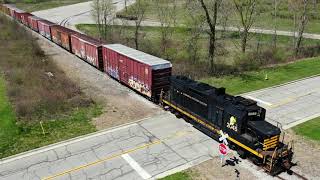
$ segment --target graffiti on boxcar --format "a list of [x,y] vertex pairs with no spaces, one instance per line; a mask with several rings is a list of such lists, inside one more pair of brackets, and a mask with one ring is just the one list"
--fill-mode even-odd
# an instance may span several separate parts
[[96,65],[95,60],[95,58],[93,57],[88,56],[86,57],[88,62],[94,65]]
[[145,95],[149,97],[151,97],[151,91],[149,87],[135,78],[131,76],[128,81],[129,85],[129,86]]
[[119,72],[118,68],[114,69],[113,69],[109,67],[108,66],[107,72],[110,76],[114,78],[119,80],[120,79],[119,76]]
[[39,33],[43,36],[45,36],[45,34],[46,36],[45,31],[39,30]]
[[86,57],[85,53],[85,49],[81,49],[80,52],[80,57],[85,58]]

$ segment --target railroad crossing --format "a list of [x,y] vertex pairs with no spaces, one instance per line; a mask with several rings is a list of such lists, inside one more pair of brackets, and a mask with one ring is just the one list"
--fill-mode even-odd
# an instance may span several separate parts
[[[133,179],[156,178],[165,176],[188,168],[215,157],[219,157],[218,147],[219,143],[209,138],[181,119],[177,119],[174,115],[166,112],[156,117],[151,117],[135,123],[81,137],[54,145],[42,148],[0,161],[0,180],[33,179],[69,179],[73,178],[80,179],[92,178],[111,179]],[[296,103],[309,101],[318,102],[320,98],[319,93],[316,89],[320,86],[320,77],[315,77],[295,82],[282,86],[270,88],[252,93],[246,95],[261,99],[261,105],[263,101],[279,105],[274,109],[279,111],[279,108],[288,109],[289,106],[292,112],[305,113],[304,117],[309,117],[314,115],[313,107],[307,106],[303,107],[299,106],[294,106]],[[273,96],[267,96],[268,92],[279,92],[278,96],[284,94],[299,102],[291,101],[272,101]],[[258,177],[262,179],[267,179],[271,178],[260,170],[251,167]],[[292,88],[297,88],[297,91],[291,92],[287,91]],[[247,166],[245,160],[238,166]],[[314,90],[309,92],[304,89],[308,87]],[[273,117],[268,113],[268,120]],[[269,111],[273,111],[269,105]],[[307,103],[302,103],[302,105],[307,105]],[[297,123],[297,121],[292,121],[292,123]]]

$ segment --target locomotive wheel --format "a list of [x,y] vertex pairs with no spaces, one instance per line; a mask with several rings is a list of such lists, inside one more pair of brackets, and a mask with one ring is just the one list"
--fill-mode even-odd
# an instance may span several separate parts
[[179,119],[183,117],[182,116],[179,112],[175,112],[175,116]]
[[237,151],[238,155],[239,153],[240,158],[245,159],[247,158],[247,154],[244,150],[239,148]]
[[236,145],[234,143],[230,142],[229,144],[229,148],[232,150],[236,150]]

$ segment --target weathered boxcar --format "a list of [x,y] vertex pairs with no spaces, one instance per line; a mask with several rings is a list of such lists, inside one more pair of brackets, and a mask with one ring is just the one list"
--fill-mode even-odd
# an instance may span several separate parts
[[72,53],[73,53],[84,60],[97,68],[102,71],[103,71],[104,67],[103,66],[102,47],[102,43],[98,40],[83,34],[78,33],[76,34],[72,34],[71,37]]
[[172,64],[168,61],[134,49],[125,46],[120,44],[112,44],[110,45],[104,45],[103,50],[104,69],[107,74],[142,94],[146,96],[152,100],[157,101],[159,98],[162,89],[165,91],[169,89],[169,77],[171,76],[172,68]]
[[25,12],[26,13],[21,13],[20,16],[20,23],[21,21],[24,25],[29,26],[28,17],[30,16],[34,16],[32,14]]
[[56,24],[47,20],[40,20],[39,19],[38,24],[39,33],[43,36],[50,40],[52,39],[51,36],[51,26],[56,25]]
[[38,25],[38,21],[41,20],[42,20],[42,18],[35,16],[29,16],[28,19],[28,23],[30,28],[35,31],[38,32],[39,30]]
[[3,4],[3,8],[5,13],[10,16],[11,15],[10,12],[10,6],[13,6],[9,4]]
[[24,14],[28,13],[24,11],[19,9],[15,9],[14,13],[14,17],[17,21],[22,22],[22,18],[23,14]]
[[1,11],[6,14],[9,15],[10,13],[10,12],[7,6],[9,4],[0,4]]
[[51,33],[52,41],[59,45],[65,49],[71,52],[71,35],[73,34],[77,34],[78,32],[72,30],[62,26],[58,25],[52,25],[51,28]]
[[5,6],[7,7],[8,15],[9,15],[14,18],[15,14],[15,10],[17,9],[15,6],[8,4]]

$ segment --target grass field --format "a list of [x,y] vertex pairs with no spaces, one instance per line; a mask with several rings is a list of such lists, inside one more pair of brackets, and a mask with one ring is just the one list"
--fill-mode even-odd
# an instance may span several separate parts
[[161,179],[159,180],[192,180],[192,178],[190,174],[186,172],[179,172],[174,174]]
[[17,7],[26,11],[30,12],[42,10],[58,7],[74,4],[84,2],[90,1],[88,0],[9,0],[10,3],[14,3]]
[[[234,69],[249,70],[255,69],[266,64],[274,64],[286,62],[287,60],[292,59],[293,54],[292,45],[292,38],[285,36],[278,36],[277,41],[278,40],[276,53],[271,50],[272,35],[250,34],[250,39],[248,42],[247,56],[243,56],[240,49],[240,38],[238,32],[226,32],[222,38],[222,32],[218,32],[217,48],[217,53],[215,63],[224,66],[229,66],[220,68],[222,71],[226,71],[226,73],[234,72]],[[140,50],[162,58],[170,60],[175,66],[180,68],[174,68],[175,74],[184,74],[197,79],[208,75],[208,66],[204,63],[208,63],[208,35],[204,32],[202,33],[197,44],[198,49],[196,61],[193,60],[192,51],[188,48],[190,44],[190,40],[188,40],[190,36],[190,29],[182,27],[171,28],[173,33],[166,53],[161,52],[161,27],[142,27],[140,41]],[[107,43],[121,43],[133,48],[135,48],[133,38],[134,27],[128,26],[112,26],[112,35],[108,35],[113,39],[107,39]],[[76,26],[76,27],[83,32],[95,37],[100,37],[96,25],[80,24]],[[307,47],[319,47],[320,41],[316,40],[305,39],[303,42],[304,49],[310,49]],[[306,54],[301,53],[301,57],[305,56],[310,57],[310,54],[304,53]],[[197,43],[192,41],[193,45]],[[201,65],[193,65],[197,63]]]
[[[201,79],[201,81],[217,87],[225,87],[228,93],[234,94],[234,95],[252,91],[272,86],[299,79],[307,77],[314,75],[320,74],[320,57],[315,57],[317,58],[312,58],[281,66],[272,68],[267,68],[256,71],[243,73],[239,75],[222,76],[218,78],[216,77]],[[268,80],[265,80],[266,75],[268,76]]]
[[16,118],[15,114],[6,94],[5,82],[2,76],[0,76],[0,158],[3,157],[1,153],[1,152],[6,151],[2,148],[7,147],[11,144],[10,143],[14,141],[16,136],[18,133],[18,129],[16,123]]
[[[257,5],[259,13],[255,14],[255,22],[253,26],[268,29],[274,29],[273,11],[274,7],[273,5],[273,1],[267,0],[259,0]],[[278,5],[277,10],[278,8],[277,28],[279,30],[284,30],[293,31],[294,22],[293,21],[293,14],[294,10],[290,9],[290,6],[288,5],[288,1],[277,1]],[[307,29],[306,27],[306,32],[315,33],[320,33],[320,24],[319,3],[314,6],[310,1],[308,8],[309,15]],[[175,11],[177,15],[177,21],[181,24],[186,24],[186,20],[188,15],[187,8],[188,0],[179,0],[177,4]],[[228,26],[239,26],[239,20],[234,7],[231,6],[231,8],[222,11],[228,15]],[[147,9],[145,17],[146,20],[159,21],[157,13],[158,8],[156,3],[150,3]],[[129,9],[136,5],[132,5],[134,6],[129,7],[127,12],[123,11],[118,14],[132,15]],[[169,2],[169,8],[173,9],[173,5]],[[232,4],[232,0],[226,0],[231,4]],[[161,2],[168,4],[167,0]]]
[[297,134],[308,138],[312,140],[320,141],[320,117],[319,117],[317,118],[316,118],[294,127],[293,129]]
[[76,84],[67,78],[65,74],[45,55],[33,37],[26,30],[15,23],[0,15],[0,159],[12,155],[46,145],[75,137],[96,131],[95,126],[91,123],[91,119],[98,116],[102,113],[102,108],[84,95]]

